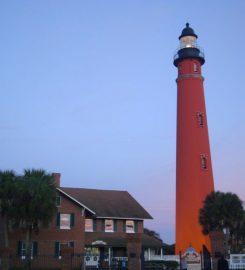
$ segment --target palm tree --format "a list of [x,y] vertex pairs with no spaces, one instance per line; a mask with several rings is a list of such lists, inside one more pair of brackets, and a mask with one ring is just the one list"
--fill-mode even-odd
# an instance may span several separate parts
[[204,201],[204,205],[202,209],[200,209],[199,216],[199,223],[202,225],[204,234],[208,234],[213,231],[225,231],[230,233],[226,236],[230,238],[232,244],[232,240],[237,234],[239,230],[240,224],[244,214],[243,206],[241,201],[237,195],[229,192],[225,193],[218,191],[209,194]]
[[11,214],[13,210],[13,200],[15,196],[16,192],[15,180],[16,178],[15,173],[12,171],[0,171],[0,213],[2,217],[4,232],[4,243],[5,247],[8,247],[9,243],[8,236],[8,225]]
[[15,199],[15,209],[14,215],[16,224],[25,232],[26,236],[26,252],[27,268],[29,267],[31,255],[31,240],[33,231],[38,232],[39,227],[42,223],[42,225],[47,225],[53,217],[56,210],[56,188],[51,174],[47,174],[44,170],[25,170],[23,176],[19,178],[18,185],[18,193]]
[[[13,210],[13,201],[15,197],[16,193],[16,187],[15,183],[16,177],[14,172],[12,171],[0,171],[0,213],[2,221],[4,243],[4,247],[6,251],[7,250],[9,246],[9,221],[11,218]],[[8,269],[8,259],[4,257],[3,265],[3,269]]]

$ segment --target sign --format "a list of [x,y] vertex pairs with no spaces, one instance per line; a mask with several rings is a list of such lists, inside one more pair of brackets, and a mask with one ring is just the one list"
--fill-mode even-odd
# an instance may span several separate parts
[[190,245],[186,250],[184,254],[183,254],[181,259],[186,262],[188,270],[201,270],[201,258],[199,253],[197,253],[193,246],[190,243]]
[[101,240],[97,240],[93,242],[92,241],[92,245],[106,245],[107,243]]

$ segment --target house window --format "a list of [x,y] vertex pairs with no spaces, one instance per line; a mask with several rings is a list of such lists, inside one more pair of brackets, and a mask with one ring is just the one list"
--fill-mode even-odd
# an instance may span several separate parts
[[199,127],[203,127],[204,125],[204,113],[200,112],[197,112],[197,119],[198,125]]
[[60,242],[55,242],[55,257],[60,258],[61,258],[61,253]]
[[110,220],[106,219],[105,222],[105,232],[113,232],[114,230],[114,225],[113,220]]
[[200,158],[201,156],[201,167],[203,170],[207,170],[207,156],[203,154],[201,154]]
[[71,227],[71,215],[69,214],[60,214],[60,229],[70,229]]
[[93,219],[85,219],[85,232],[93,232]]
[[198,67],[197,63],[194,63],[194,72],[198,72]]
[[[89,256],[88,261],[94,260],[92,261],[98,261],[100,252],[98,247],[93,247],[89,246],[91,247],[85,247],[85,252],[86,256]],[[113,253],[114,255],[114,250]]]
[[56,206],[59,207],[60,207],[61,203],[61,196],[56,196]]
[[135,231],[135,224],[133,220],[126,220],[126,233],[134,233]]
[[74,227],[75,220],[75,216],[74,213],[69,214],[61,213],[57,213],[57,227],[61,229],[72,229],[70,228]]
[[[21,256],[21,259],[25,259],[26,257],[26,242],[22,241],[18,241],[17,244],[17,253],[20,258]],[[31,245],[31,252],[30,250],[31,255],[31,259],[36,256],[37,256],[38,248],[38,243],[36,242],[32,242]]]

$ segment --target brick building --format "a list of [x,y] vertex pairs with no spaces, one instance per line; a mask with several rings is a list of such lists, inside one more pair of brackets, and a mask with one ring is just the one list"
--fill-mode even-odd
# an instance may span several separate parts
[[[72,248],[73,253],[92,255],[95,260],[99,260],[102,257],[124,257],[132,255],[137,257],[140,255],[142,247],[142,237],[144,226],[144,219],[153,219],[145,209],[126,191],[103,190],[63,187],[60,186],[60,173],[53,174],[57,187],[57,212],[48,227],[41,228],[37,234],[33,233],[32,238],[32,256],[45,255],[51,255],[57,258],[61,257],[61,247],[66,246]],[[13,230],[10,234],[10,248],[20,257],[25,258],[25,234],[19,230]]]

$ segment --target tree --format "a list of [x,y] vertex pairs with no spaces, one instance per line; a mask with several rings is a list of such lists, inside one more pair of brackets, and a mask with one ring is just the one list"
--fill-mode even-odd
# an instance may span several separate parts
[[162,241],[160,235],[160,234],[153,230],[147,229],[149,228],[144,228],[144,233],[150,236],[152,236]]
[[15,179],[16,179],[15,173],[12,171],[0,171],[0,212],[2,219],[3,224],[4,244],[5,248],[9,247],[8,232],[9,220],[13,211],[13,201],[15,197],[16,191]]
[[157,239],[161,241],[162,242],[162,246],[163,252],[165,255],[171,255],[175,254],[175,244],[169,245],[163,242],[160,236],[160,234],[153,230],[147,229],[149,228],[144,228],[144,234],[148,235]]
[[163,249],[163,253],[166,255],[174,255],[175,253],[175,244],[167,245],[169,244],[164,244]]
[[242,219],[240,222],[237,235],[237,246],[238,246],[240,251],[243,252],[245,251],[245,211]]
[[[237,238],[242,218],[243,220],[244,212],[243,207],[241,201],[237,195],[229,192],[225,193],[219,191],[213,192],[208,195],[205,200],[203,208],[200,209],[199,216],[199,222],[202,226],[204,234],[208,234],[213,231],[223,231],[225,230],[229,232],[229,236],[230,240]],[[234,247],[232,240],[231,242],[232,246]]]
[[[0,214],[2,222],[3,231],[4,243],[5,252],[6,252],[9,246],[9,222],[11,218],[13,211],[13,203],[16,193],[16,182],[15,184],[16,177],[14,172],[12,171],[0,171]],[[2,265],[3,269],[8,269],[8,258],[4,256]]]
[[25,170],[23,176],[19,177],[17,186],[18,192],[14,202],[14,215],[15,223],[25,232],[26,236],[26,259],[29,265],[31,254],[31,239],[33,231],[38,232],[40,224],[47,225],[53,217],[56,210],[56,188],[53,179],[52,175],[48,174],[43,170],[36,170]]

